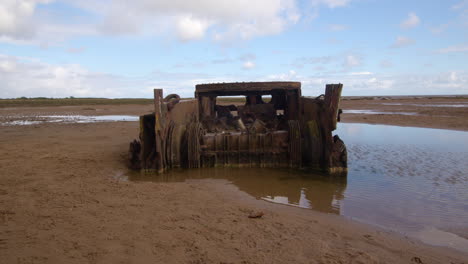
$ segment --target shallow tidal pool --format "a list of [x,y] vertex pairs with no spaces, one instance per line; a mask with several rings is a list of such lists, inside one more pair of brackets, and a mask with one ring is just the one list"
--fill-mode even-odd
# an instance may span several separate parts
[[429,244],[445,246],[468,252],[468,132],[437,129],[361,124],[340,123],[336,133],[341,137],[347,146],[349,167],[347,177],[323,175],[305,171],[282,169],[250,168],[226,168],[175,170],[159,175],[143,175],[136,173],[127,174],[128,179],[136,181],[146,180],[170,182],[205,179],[225,179],[255,198],[271,202],[316,210],[321,212],[337,214],[404,234]]
[[98,115],[94,116],[80,115],[37,115],[33,116],[7,116],[0,120],[0,125],[7,126],[15,126],[34,125],[50,123],[63,123],[67,124],[72,123],[86,123],[109,122],[131,122],[140,120],[138,116],[120,115]]

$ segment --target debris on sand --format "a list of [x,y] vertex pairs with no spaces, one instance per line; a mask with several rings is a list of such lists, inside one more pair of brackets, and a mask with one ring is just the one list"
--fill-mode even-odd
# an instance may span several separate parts
[[264,214],[264,213],[260,211],[258,212],[251,212],[248,217],[249,218],[261,218]]

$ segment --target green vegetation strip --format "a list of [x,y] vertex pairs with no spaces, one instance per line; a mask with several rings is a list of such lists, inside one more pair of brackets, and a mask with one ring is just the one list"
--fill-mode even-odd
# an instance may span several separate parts
[[81,105],[110,105],[133,104],[152,104],[154,99],[117,99],[95,98],[19,98],[17,99],[0,99],[0,108],[10,107],[27,106],[58,106]]

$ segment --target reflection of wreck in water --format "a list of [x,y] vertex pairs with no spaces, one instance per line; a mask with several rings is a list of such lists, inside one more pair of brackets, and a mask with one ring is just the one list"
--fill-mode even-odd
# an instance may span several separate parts
[[243,170],[239,169],[228,173],[231,177],[229,180],[241,190],[257,198],[273,202],[314,209],[323,212],[340,214],[340,202],[344,197],[347,181],[347,177],[331,177],[322,175],[297,173],[293,173],[282,170],[266,170],[262,172],[260,169],[253,170],[249,169]]
[[[301,84],[297,82],[253,82],[251,83],[230,83],[202,84],[196,86],[195,100],[181,100],[178,95],[172,94],[164,98],[161,89],[154,89],[155,113],[140,117],[140,141],[133,141],[130,145],[130,167],[136,169],[153,170],[159,172],[172,168],[193,168],[222,166],[315,168],[331,172],[346,171],[347,163],[347,154],[345,145],[338,136],[332,136],[332,131],[336,129],[336,123],[339,118],[339,103],[343,84],[327,84],[325,94],[316,98],[301,97]],[[245,105],[225,105],[216,102],[219,96],[245,96]]]
[[344,194],[347,184],[347,177],[337,177],[305,172],[295,170],[281,169],[243,168],[200,168],[202,169],[184,170],[172,170],[160,175],[156,177],[149,175],[137,173],[129,173],[129,180],[134,181],[182,182],[191,179],[224,179],[229,181],[235,185],[241,190],[256,198],[278,203],[285,204],[317,210],[322,212],[340,214],[340,210],[341,202],[344,198]]

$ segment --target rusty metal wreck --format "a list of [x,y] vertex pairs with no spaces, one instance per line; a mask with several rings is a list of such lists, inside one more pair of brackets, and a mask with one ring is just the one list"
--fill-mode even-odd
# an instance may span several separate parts
[[[174,93],[163,98],[163,89],[154,89],[154,113],[140,116],[140,130],[139,139],[130,143],[129,158],[129,165],[132,169],[161,172],[173,168],[193,168],[222,166],[311,168],[333,173],[343,172],[347,171],[347,151],[345,145],[338,135],[332,136],[339,120],[339,105],[343,84],[326,84],[325,94],[315,98],[301,96],[301,82],[243,82],[241,83],[196,84],[195,99],[184,100]],[[224,104],[216,98],[223,96],[245,96],[245,101],[240,104]]]

